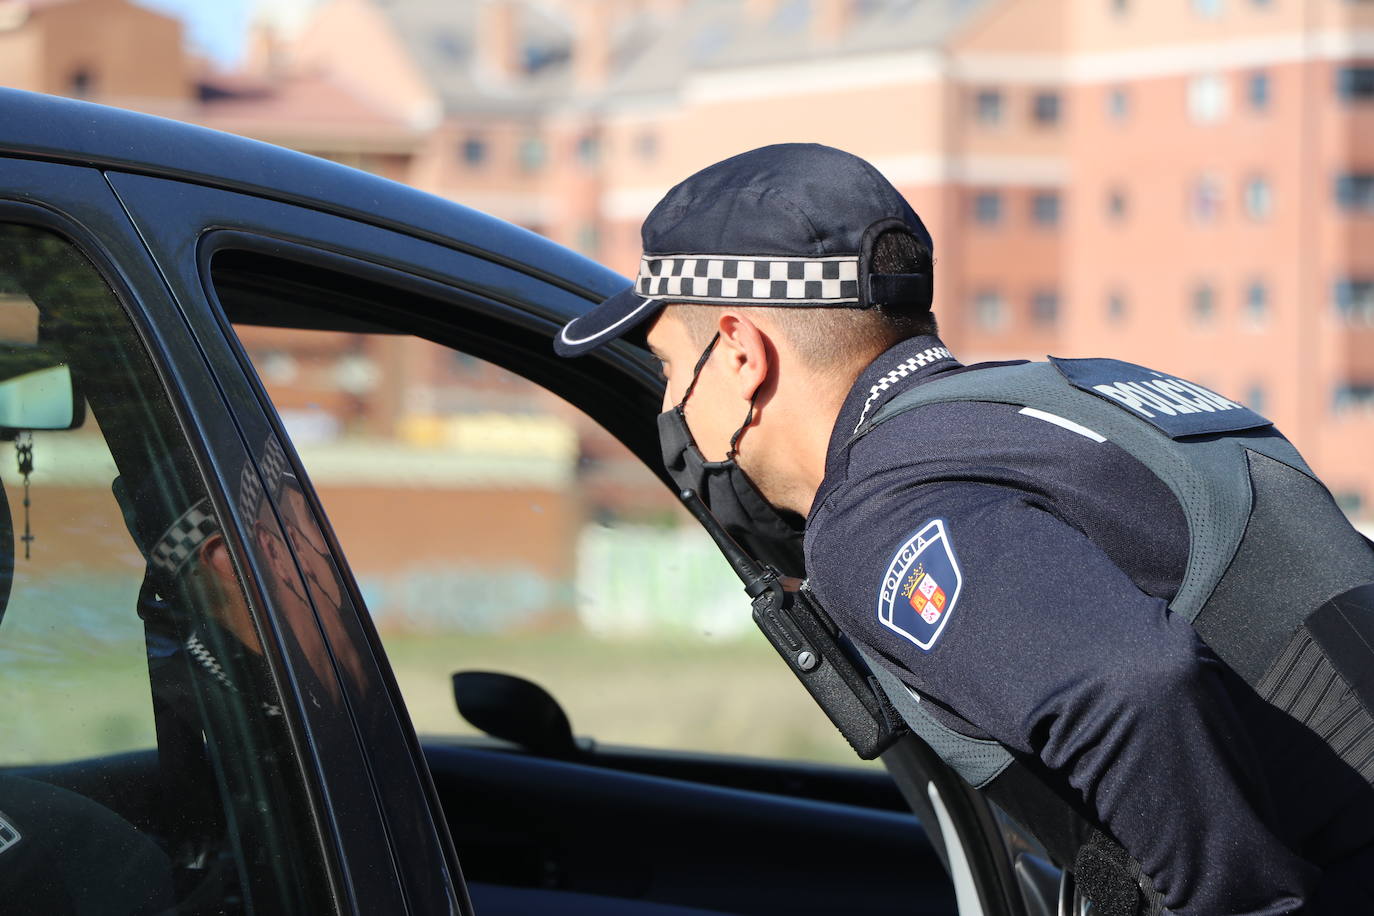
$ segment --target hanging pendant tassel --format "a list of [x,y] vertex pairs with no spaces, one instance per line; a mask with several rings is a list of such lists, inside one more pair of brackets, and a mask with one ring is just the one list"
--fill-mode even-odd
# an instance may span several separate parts
[[34,469],[32,432],[26,434],[27,440],[16,439],[16,446],[18,469],[23,478],[24,494],[23,502],[24,510],[24,533],[21,539],[24,543],[26,560],[30,559],[30,546],[35,537],[31,534],[30,523],[30,475]]

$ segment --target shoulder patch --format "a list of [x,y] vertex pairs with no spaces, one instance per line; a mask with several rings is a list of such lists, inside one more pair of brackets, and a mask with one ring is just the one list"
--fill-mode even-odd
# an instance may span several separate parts
[[882,624],[926,651],[930,650],[947,625],[956,605],[962,587],[962,576],[944,519],[934,519],[927,522],[899,548],[887,567],[880,588],[877,615]]

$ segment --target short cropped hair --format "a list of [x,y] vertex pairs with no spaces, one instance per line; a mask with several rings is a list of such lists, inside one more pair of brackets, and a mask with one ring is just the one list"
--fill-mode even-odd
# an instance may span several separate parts
[[[801,358],[817,371],[836,369],[859,358],[868,359],[909,337],[937,334],[939,328],[927,302],[888,303],[876,308],[747,306],[738,308],[743,314],[763,316],[782,331]],[[912,235],[902,230],[888,230],[875,240],[870,261],[870,271],[883,274],[918,273],[933,275],[933,261],[930,250]],[[717,330],[719,313],[724,307],[716,304],[672,303],[670,307],[675,317],[683,323],[694,342],[704,349]]]

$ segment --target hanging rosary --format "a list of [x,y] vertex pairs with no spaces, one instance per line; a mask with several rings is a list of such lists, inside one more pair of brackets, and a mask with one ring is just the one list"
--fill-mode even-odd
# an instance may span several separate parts
[[29,513],[30,503],[30,476],[34,468],[33,457],[33,444],[32,433],[28,432],[26,441],[16,437],[15,444],[17,456],[18,469],[23,478],[24,494],[23,502],[25,519],[24,524],[24,533],[21,539],[24,543],[25,549],[25,560],[30,559],[30,544],[36,538],[31,534]]

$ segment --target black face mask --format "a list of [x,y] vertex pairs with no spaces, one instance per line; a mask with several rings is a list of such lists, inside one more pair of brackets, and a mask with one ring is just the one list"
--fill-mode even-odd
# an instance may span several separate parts
[[696,444],[685,418],[685,405],[719,337],[717,333],[698,360],[690,383],[681,401],[674,407],[658,415],[657,421],[664,462],[669,475],[680,489],[693,489],[726,530],[757,558],[772,563],[787,574],[800,575],[803,522],[797,514],[776,509],[762,495],[735,459],[739,439],[752,420],[754,406],[753,399],[744,422],[731,438],[730,449],[724,461],[707,461]]

